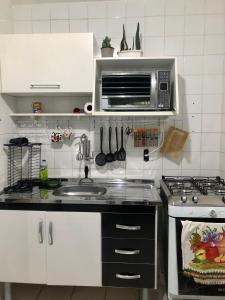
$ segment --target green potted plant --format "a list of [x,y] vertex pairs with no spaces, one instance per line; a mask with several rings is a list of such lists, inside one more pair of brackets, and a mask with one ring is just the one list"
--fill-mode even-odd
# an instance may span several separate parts
[[139,57],[143,55],[143,51],[141,49],[140,29],[140,25],[138,21],[135,37],[134,36],[133,41],[132,48],[129,48],[127,43],[126,41],[126,37],[125,28],[123,24],[123,36],[120,45],[120,52],[118,52],[118,56],[122,56]]
[[114,49],[111,45],[111,39],[107,36],[106,35],[102,42],[102,44],[101,53],[102,57],[113,57]]

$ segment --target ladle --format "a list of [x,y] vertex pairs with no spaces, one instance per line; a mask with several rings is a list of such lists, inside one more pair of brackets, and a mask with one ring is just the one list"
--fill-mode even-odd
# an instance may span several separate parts
[[98,166],[104,166],[106,163],[106,156],[103,152],[102,146],[103,144],[103,127],[100,127],[100,150],[101,152],[96,156],[95,161]]

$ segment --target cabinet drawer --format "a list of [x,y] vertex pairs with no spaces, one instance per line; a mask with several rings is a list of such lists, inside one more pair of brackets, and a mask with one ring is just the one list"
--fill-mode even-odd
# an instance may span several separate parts
[[137,263],[149,263],[154,264],[155,252],[155,240],[137,239],[122,239],[102,238],[102,258],[103,262],[114,262]]
[[155,239],[155,214],[104,214],[103,212],[102,217],[102,237],[131,238],[144,238]]
[[126,287],[149,288],[154,288],[155,282],[155,266],[146,264],[130,264],[108,263],[103,263],[103,286]]

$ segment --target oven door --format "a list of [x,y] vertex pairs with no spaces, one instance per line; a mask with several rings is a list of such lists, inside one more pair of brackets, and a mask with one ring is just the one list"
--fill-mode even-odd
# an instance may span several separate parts
[[184,275],[183,269],[181,240],[182,226],[181,221],[187,221],[187,220],[195,222],[225,223],[225,219],[215,218],[216,219],[206,218],[177,218],[169,217],[169,253],[168,270],[169,274],[168,279],[168,290],[170,295],[182,296],[180,298],[191,298],[194,296],[210,296],[214,299],[221,296],[225,300],[225,285],[204,285],[196,283],[192,277],[188,277]]

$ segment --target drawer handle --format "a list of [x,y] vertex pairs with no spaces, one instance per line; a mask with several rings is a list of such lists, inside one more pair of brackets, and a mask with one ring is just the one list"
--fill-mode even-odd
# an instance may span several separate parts
[[141,275],[139,274],[135,274],[131,275],[127,274],[128,275],[117,273],[116,276],[116,278],[121,279],[129,280],[140,279],[141,277]]
[[136,231],[141,230],[141,226],[139,225],[135,226],[131,226],[127,225],[116,224],[116,228],[118,229],[127,230]]
[[140,250],[129,250],[115,249],[115,253],[117,254],[128,255],[136,255],[140,254]]
[[30,84],[30,89],[60,89],[61,85],[59,84]]

